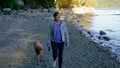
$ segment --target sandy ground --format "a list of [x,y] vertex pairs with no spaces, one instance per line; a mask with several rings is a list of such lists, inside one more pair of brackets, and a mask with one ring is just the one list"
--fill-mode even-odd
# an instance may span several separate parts
[[[0,18],[0,68],[52,68],[52,54],[50,50],[48,53],[46,43],[48,30],[52,19],[52,15],[51,13],[43,12],[33,11],[31,12],[20,12],[16,15],[1,15]],[[69,31],[70,37],[70,45],[69,47],[65,47],[64,52],[63,64],[63,68],[120,68],[120,62],[117,61],[115,57],[111,57],[111,56],[110,52],[99,46],[97,45],[100,45],[93,42],[89,39],[80,34],[80,33],[76,26],[71,22],[69,18],[71,16],[68,14],[62,14],[64,15],[63,18],[67,23]],[[42,42],[44,49],[44,59],[43,57],[44,62],[41,62],[38,66],[36,63],[36,58],[35,53],[33,47],[33,43],[38,40]],[[76,16],[80,17],[79,15]],[[56,67],[58,68],[58,66]]]

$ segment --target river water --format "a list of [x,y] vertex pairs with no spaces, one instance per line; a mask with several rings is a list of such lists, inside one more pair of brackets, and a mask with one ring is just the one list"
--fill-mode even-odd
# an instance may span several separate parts
[[[98,43],[101,41],[104,43],[101,45],[108,47],[109,47],[112,52],[112,53],[117,54],[118,58],[117,56],[117,59],[120,60],[120,8],[106,8],[102,9],[104,8],[100,8],[95,10],[97,11],[93,14],[95,15],[89,16],[85,16],[84,19],[87,18],[86,20],[88,21],[84,22],[79,23],[86,28],[88,30],[93,32],[94,33],[94,38],[93,36],[94,41],[96,41]],[[109,41],[101,40],[97,40],[99,39],[95,37],[95,36],[99,35],[99,31],[101,30],[107,33],[107,35],[111,40]]]

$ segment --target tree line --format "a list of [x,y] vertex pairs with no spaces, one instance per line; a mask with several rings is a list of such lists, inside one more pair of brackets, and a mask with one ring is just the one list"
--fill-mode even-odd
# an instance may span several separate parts
[[0,9],[5,8],[17,9],[15,10],[19,9],[23,9],[25,7],[22,5],[17,3],[16,0],[0,0]]
[[91,7],[95,7],[96,5],[96,0],[23,0],[21,1],[25,4],[23,5],[22,5],[17,2],[19,0],[0,0],[0,8],[6,8],[17,9],[15,10],[19,9],[32,8],[41,8],[39,7],[45,8],[49,8],[53,7],[58,8],[68,8],[77,7],[84,6]]

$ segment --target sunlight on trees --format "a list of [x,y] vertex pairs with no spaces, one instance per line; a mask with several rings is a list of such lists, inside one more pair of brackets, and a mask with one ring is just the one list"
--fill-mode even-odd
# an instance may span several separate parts
[[120,0],[20,0],[23,1],[23,5],[22,5],[16,2],[19,0],[0,0],[0,9],[4,8],[19,9],[24,9],[24,7],[27,8],[33,8],[31,9],[38,8],[42,8],[40,7],[45,8],[49,8],[54,7],[59,9],[60,8],[75,8],[84,6],[85,7],[94,7],[92,8],[101,7],[103,8],[108,7],[119,7],[120,5]]
[[72,6],[72,8],[84,6],[91,7],[96,7],[96,0],[55,0],[55,4],[56,2],[55,7],[58,8],[71,8]]
[[96,7],[96,0],[86,0],[85,6],[90,7]]
[[120,0],[97,0],[97,3],[96,4],[98,8],[110,8],[108,7],[113,8],[120,8]]

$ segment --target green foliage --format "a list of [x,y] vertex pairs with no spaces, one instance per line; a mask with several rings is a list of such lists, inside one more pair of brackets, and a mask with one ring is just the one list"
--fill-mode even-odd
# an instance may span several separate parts
[[14,6],[14,8],[15,10],[24,9],[24,6],[20,4],[15,3]]
[[52,0],[39,0],[40,3],[42,7],[46,8],[50,8],[54,6],[54,1]]
[[26,0],[27,5],[31,8],[39,8],[41,6],[45,8],[49,8],[54,6],[54,2],[51,0]]
[[90,7],[96,7],[96,0],[86,0],[85,6]]
[[40,5],[39,1],[37,0],[26,0],[27,5],[31,8],[38,8]]
[[[25,4],[25,7],[29,7],[29,8],[39,8],[41,6],[45,8],[50,8],[54,6],[54,0],[23,0]],[[11,9],[16,9],[17,11],[18,9],[23,9],[24,8],[24,5],[19,4],[16,2],[16,0],[3,0],[2,3],[0,3],[0,7],[2,7],[2,8],[11,8]],[[1,2],[1,1],[0,2]],[[2,4],[2,5],[1,5]]]
[[18,10],[19,9],[23,9],[24,7],[24,6],[17,3],[16,0],[3,0],[2,2],[2,6],[1,4],[2,8],[11,8],[13,10],[14,9]]
[[14,6],[15,0],[4,0],[3,3],[3,8],[9,8],[14,9]]
[[81,0],[81,5],[84,6],[85,5],[87,0]]

